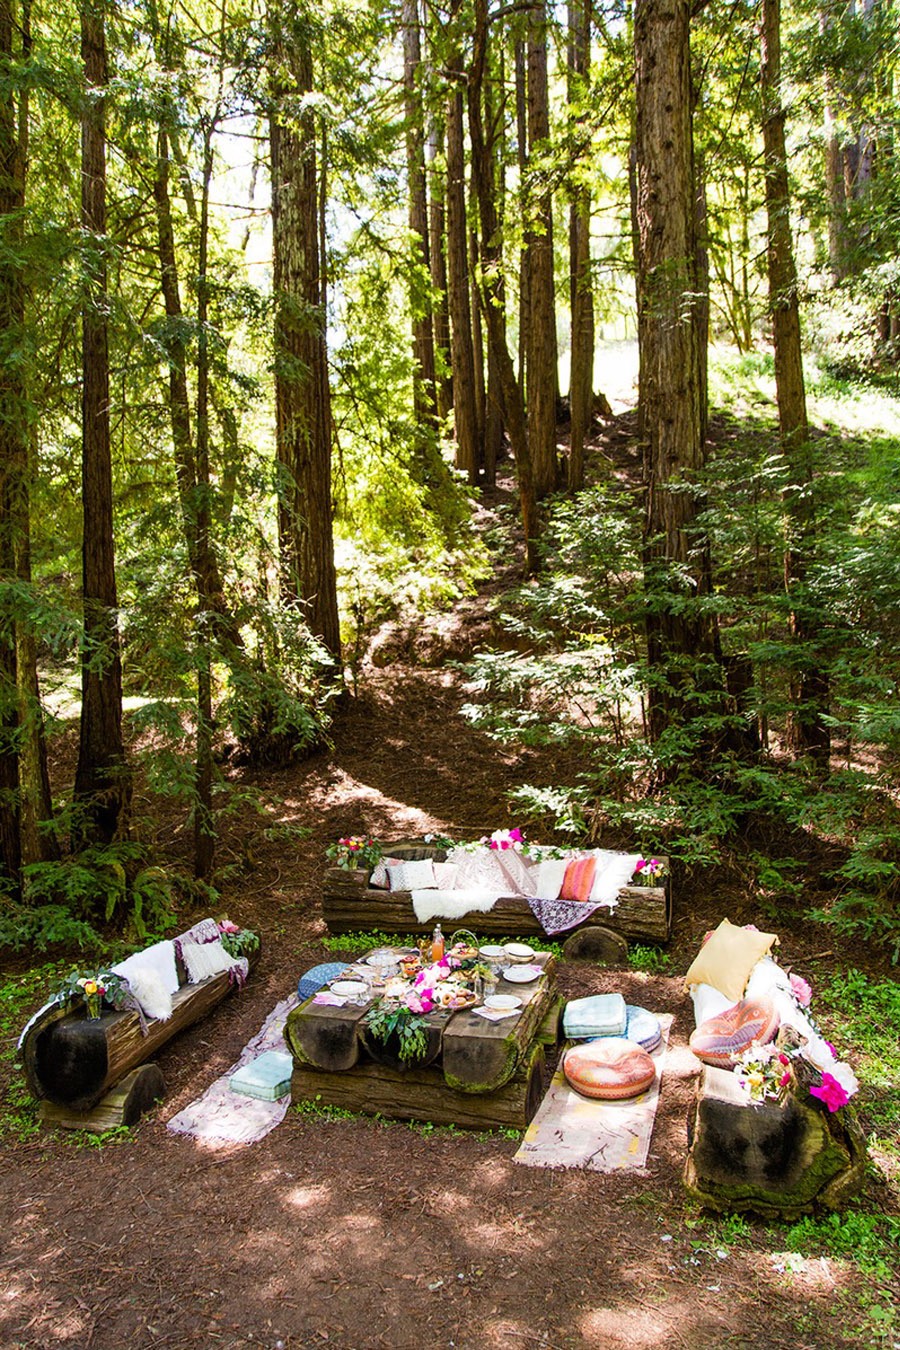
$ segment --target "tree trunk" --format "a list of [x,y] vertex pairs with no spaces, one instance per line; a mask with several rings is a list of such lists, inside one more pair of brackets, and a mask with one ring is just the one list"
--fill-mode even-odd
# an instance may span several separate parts
[[303,23],[294,19],[290,10],[274,4],[269,10],[274,50],[273,68],[278,72],[270,122],[275,318],[276,450],[281,479],[278,514],[282,596],[287,604],[299,604],[312,634],[319,638],[339,665],[341,652],[332,528],[331,473],[332,431],[319,245],[315,131],[310,109],[302,110],[297,120],[281,115],[282,100],[295,104],[313,89],[312,57]]
[[445,228],[446,176],[434,166],[443,153],[444,145],[443,127],[436,122],[432,127],[428,142],[430,195],[429,204],[429,254],[431,281],[436,297],[432,319],[433,327],[436,374],[437,415],[440,427],[445,426],[452,404],[452,389],[449,306]]
[[636,72],[635,223],[638,243],[639,329],[641,372],[640,400],[647,497],[644,555],[649,604],[646,622],[649,664],[656,675],[649,693],[650,734],[657,741],[670,724],[687,721],[708,709],[708,699],[721,688],[716,623],[693,602],[709,594],[712,580],[706,539],[695,523],[699,505],[695,483],[704,461],[702,387],[696,295],[695,214],[689,51],[690,0],[637,0],[634,25]]
[[430,269],[428,214],[426,187],[423,118],[423,104],[419,86],[422,63],[420,21],[418,0],[403,0],[402,23],[403,27],[407,178],[408,182],[408,215],[412,252],[412,278],[410,300],[412,319],[414,375],[414,413],[417,422],[434,424],[436,408],[434,336],[430,302],[427,292]]
[[83,0],[81,15],[81,45],[86,95],[82,121],[82,225],[85,235],[87,290],[82,311],[82,431],[83,583],[84,628],[82,662],[82,700],[79,754],[73,795],[83,814],[75,832],[80,841],[110,842],[120,825],[131,794],[122,738],[122,687],[114,551],[111,452],[110,439],[106,245],[106,151],[105,110],[107,67],[102,0]]
[[[529,294],[527,411],[535,490],[538,501],[555,490],[557,481],[556,416],[558,383],[551,192],[530,190],[528,196],[526,223],[527,259]],[[528,142],[530,174],[533,182],[536,156],[546,148],[550,135],[547,63],[547,28],[545,0],[538,0],[529,13],[530,31],[528,46]]]
[[[584,446],[590,427],[593,405],[594,317],[590,256],[590,232],[591,200],[588,188],[579,184],[574,191],[570,211],[570,302],[571,326],[570,417],[570,447],[568,464],[567,487],[570,492],[580,491],[584,483]],[[568,8],[569,36],[569,78],[568,97],[570,106],[586,95],[590,56],[591,10],[586,0],[570,0]]]
[[538,522],[529,439],[522,393],[507,345],[503,309],[502,262],[492,164],[488,154],[482,99],[487,56],[487,0],[474,0],[475,29],[472,64],[468,84],[468,115],[472,153],[472,182],[479,213],[481,245],[479,303],[484,315],[504,418],[516,463],[525,546],[525,575],[532,575],[539,566],[537,545]]
[[464,74],[461,55],[455,38],[454,47],[448,61],[450,84],[447,130],[447,220],[449,296],[454,419],[456,434],[456,467],[464,472],[471,484],[477,483],[480,456],[478,452],[471,311],[469,299],[468,232],[466,216],[463,111]]
[[790,200],[785,139],[785,114],[781,103],[780,0],[763,0],[761,81],[767,217],[767,256],[776,384],[781,440],[786,462],[788,485],[784,495],[785,521],[784,578],[792,604],[790,627],[796,654],[790,674],[792,708],[787,735],[792,751],[826,765],[830,754],[830,734],[824,718],[828,708],[829,685],[827,672],[811,641],[818,620],[804,600],[807,565],[814,546],[813,470],[804,383],[797,283],[790,226]]
[[[0,334],[6,358],[0,366],[0,574],[6,584],[15,581],[30,587],[30,425],[23,345],[27,292],[21,264],[17,261],[22,245],[21,214],[24,206],[29,112],[27,90],[16,94],[10,81],[0,95],[0,316]],[[3,617],[3,639],[0,645],[0,869],[13,894],[19,893],[20,866],[54,854],[53,837],[38,826],[51,818],[52,810],[37,672],[36,640],[32,625],[11,606]],[[15,33],[21,31],[21,60],[30,57],[30,14],[27,4],[17,16],[10,0],[0,0],[0,59],[7,70],[16,62]]]

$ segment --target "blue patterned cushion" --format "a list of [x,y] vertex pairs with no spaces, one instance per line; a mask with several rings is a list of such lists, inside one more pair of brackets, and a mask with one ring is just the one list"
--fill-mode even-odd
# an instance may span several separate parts
[[301,977],[298,984],[298,997],[302,1001],[310,997],[324,987],[327,982],[337,978],[346,967],[346,963],[325,963],[314,966]]
[[658,1018],[646,1009],[636,1005],[627,1005],[627,1021],[625,1036],[638,1044],[647,1052],[651,1052],[659,1045],[661,1038],[661,1027]]

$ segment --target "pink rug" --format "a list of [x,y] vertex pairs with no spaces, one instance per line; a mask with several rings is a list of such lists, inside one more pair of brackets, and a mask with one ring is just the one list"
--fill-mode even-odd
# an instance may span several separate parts
[[267,1050],[285,1050],[283,1030],[288,1013],[297,1006],[298,1000],[295,994],[277,1005],[269,1015],[258,1033],[243,1050],[239,1059],[199,1097],[167,1122],[167,1129],[173,1133],[189,1136],[210,1147],[253,1143],[263,1138],[283,1120],[290,1103],[290,1093],[275,1101],[265,1101],[231,1091],[228,1081],[234,1072]]

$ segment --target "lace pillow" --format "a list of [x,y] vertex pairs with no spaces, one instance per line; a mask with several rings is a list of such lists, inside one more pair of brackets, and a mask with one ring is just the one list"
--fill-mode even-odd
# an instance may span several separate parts
[[390,882],[388,871],[388,867],[401,866],[403,859],[388,857],[383,857],[376,865],[370,875],[368,883],[369,887],[381,889],[390,889]]
[[417,889],[434,889],[436,885],[433,860],[427,859],[401,862],[387,867],[390,891],[411,891]]
[[220,940],[201,944],[183,941],[182,948],[182,956],[190,984],[197,984],[210,977],[228,971],[234,963],[234,958],[226,952]]

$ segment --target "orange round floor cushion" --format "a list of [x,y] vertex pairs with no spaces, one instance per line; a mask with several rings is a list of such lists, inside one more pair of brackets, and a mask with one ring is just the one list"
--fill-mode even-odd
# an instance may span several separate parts
[[567,1051],[563,1060],[563,1072],[570,1086],[581,1095],[593,1098],[614,1100],[634,1097],[648,1088],[655,1078],[655,1065],[651,1057],[636,1043],[621,1037],[606,1037],[574,1046]]
[[703,1062],[715,1067],[733,1068],[739,1056],[753,1044],[766,1044],[772,1040],[778,1029],[780,1018],[773,1004],[768,999],[744,999],[725,1011],[705,1020],[692,1034],[689,1042],[691,1050]]

